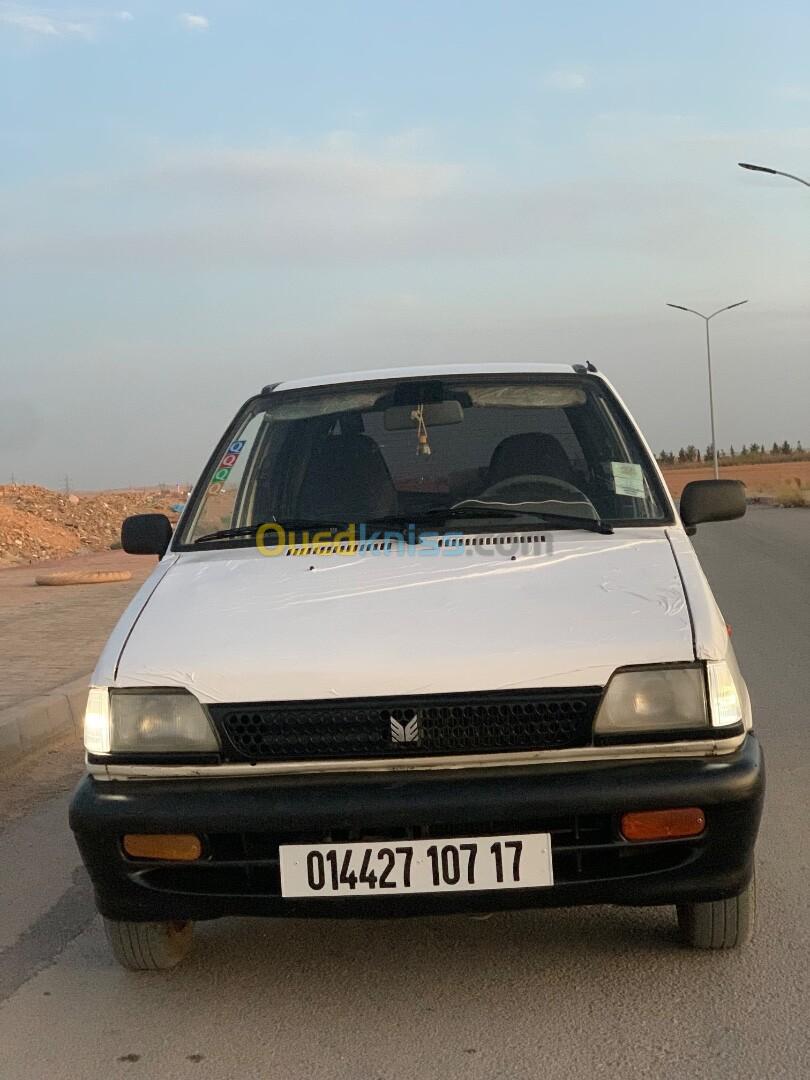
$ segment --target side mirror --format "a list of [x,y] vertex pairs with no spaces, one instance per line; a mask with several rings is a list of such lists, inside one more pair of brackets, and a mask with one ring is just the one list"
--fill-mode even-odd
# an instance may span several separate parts
[[745,488],[742,482],[734,480],[704,480],[690,482],[685,486],[680,499],[680,514],[683,524],[689,530],[700,523],[735,519],[744,515],[746,510]]
[[131,554],[153,554],[162,557],[167,549],[172,537],[172,527],[168,518],[161,513],[135,515],[127,517],[122,524],[121,533],[121,544],[124,551]]

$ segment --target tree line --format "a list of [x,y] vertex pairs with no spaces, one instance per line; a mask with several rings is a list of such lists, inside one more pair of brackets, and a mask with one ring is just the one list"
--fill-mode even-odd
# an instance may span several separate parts
[[[806,460],[810,459],[810,451],[805,450],[800,440],[794,445],[787,440],[779,444],[775,440],[769,450],[765,444],[752,443],[744,445],[738,450],[732,445],[727,449],[718,449],[718,460],[723,465],[741,464],[756,464],[763,463]],[[694,464],[713,460],[713,448],[711,444],[707,446],[703,454],[695,445],[691,444],[676,451],[661,450],[656,456],[661,466],[670,466]]]

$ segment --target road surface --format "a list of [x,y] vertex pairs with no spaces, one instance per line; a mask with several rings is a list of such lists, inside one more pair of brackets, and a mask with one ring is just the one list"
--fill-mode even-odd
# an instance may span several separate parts
[[759,848],[760,922],[756,942],[742,953],[710,955],[685,951],[676,944],[672,910],[586,909],[501,915],[482,922],[459,918],[362,923],[277,922],[242,919],[200,925],[194,958],[169,975],[126,974],[111,961],[66,824],[67,791],[45,797],[39,792],[68,786],[76,759],[60,773],[52,757],[38,765],[33,788],[19,779],[6,789],[8,817],[0,835],[0,1074],[1,1080],[108,1080],[112,1078],[350,1078],[395,1080],[505,1078],[673,1078],[798,1078],[808,1075],[808,864],[810,860],[808,720],[810,705],[810,512],[752,509],[741,523],[703,526],[695,542],[726,615],[750,686],[758,729],[768,756],[769,792]]

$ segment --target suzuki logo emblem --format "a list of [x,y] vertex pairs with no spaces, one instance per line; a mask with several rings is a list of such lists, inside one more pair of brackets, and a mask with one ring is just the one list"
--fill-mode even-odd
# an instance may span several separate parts
[[412,710],[408,710],[403,715],[402,721],[390,715],[390,733],[392,742],[396,744],[411,744],[418,743],[420,739],[420,732],[418,715]]

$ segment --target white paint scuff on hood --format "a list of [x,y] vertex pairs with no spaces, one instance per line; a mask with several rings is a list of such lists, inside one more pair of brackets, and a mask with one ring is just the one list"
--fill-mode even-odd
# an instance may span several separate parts
[[[618,529],[613,535],[553,533],[553,553],[507,554],[468,549],[424,556],[412,553],[265,557],[256,548],[185,553],[170,567],[134,625],[121,654],[115,686],[185,686],[205,702],[314,699],[571,685],[604,685],[615,668],[630,664],[694,660],[692,627],[681,580],[664,528]],[[112,683],[109,648],[98,672],[104,683]],[[119,643],[126,639],[125,628],[114,635]]]

